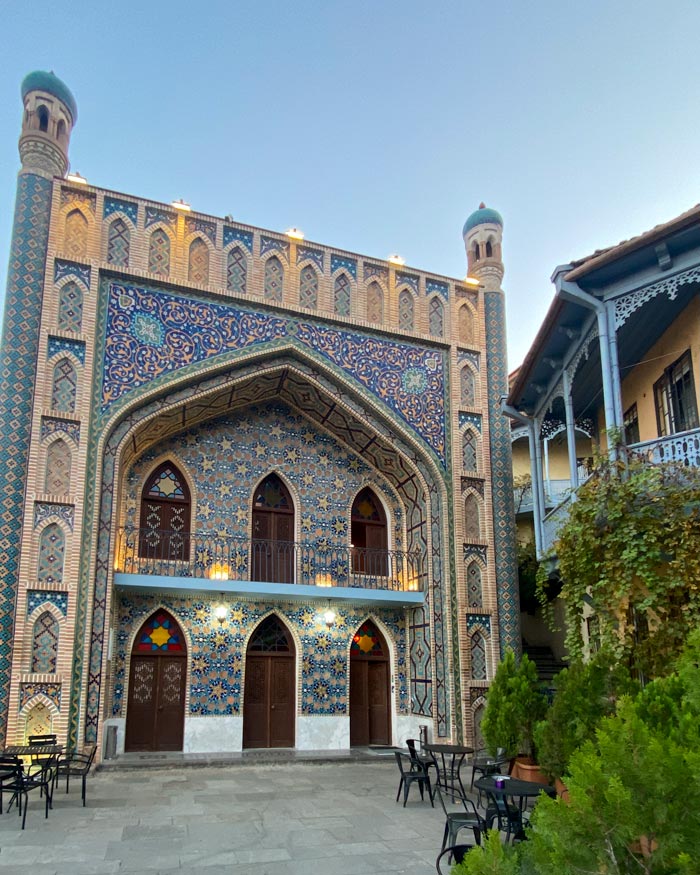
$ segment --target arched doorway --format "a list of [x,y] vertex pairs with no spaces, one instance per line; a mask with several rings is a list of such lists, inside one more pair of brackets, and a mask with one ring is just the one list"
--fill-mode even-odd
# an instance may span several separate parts
[[350,746],[385,745],[391,744],[390,689],[390,669],[389,652],[385,639],[371,620],[366,620],[353,637],[350,650],[350,690],[349,694],[350,716]]
[[131,658],[125,744],[125,751],[181,751],[183,746],[187,651],[183,633],[175,619],[166,611],[161,609],[155,612],[141,627],[134,642]]
[[371,488],[366,487],[357,494],[351,509],[351,536],[353,573],[384,577],[388,576],[387,529],[386,515],[383,506]]
[[276,615],[269,615],[254,631],[247,648],[245,673],[243,732],[243,748],[255,748],[295,747],[295,649],[292,635]]
[[294,583],[294,506],[289,492],[278,475],[270,474],[262,481],[254,492],[252,520],[252,568],[251,579],[255,581],[285,583]]

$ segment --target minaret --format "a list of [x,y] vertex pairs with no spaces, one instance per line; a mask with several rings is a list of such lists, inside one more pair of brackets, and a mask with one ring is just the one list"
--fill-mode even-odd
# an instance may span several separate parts
[[508,377],[504,294],[501,287],[504,270],[502,255],[503,218],[496,210],[489,208],[482,202],[477,210],[469,216],[463,227],[463,237],[467,256],[469,276],[479,280],[483,290],[486,333],[486,365],[488,396],[492,504],[499,636],[501,656],[509,646],[519,655],[521,649],[520,616],[517,570],[515,522],[513,499],[512,456],[510,424],[501,411],[501,398],[508,393]]
[[22,164],[18,179],[0,352],[0,421],[3,425],[0,440],[0,632],[0,748],[4,747],[8,715],[14,617],[16,604],[22,542],[22,525],[39,345],[41,315],[54,176],[63,176],[68,168],[68,143],[77,115],[76,103],[68,88],[52,73],[38,71],[29,74],[22,83],[21,92],[24,108],[19,149]]

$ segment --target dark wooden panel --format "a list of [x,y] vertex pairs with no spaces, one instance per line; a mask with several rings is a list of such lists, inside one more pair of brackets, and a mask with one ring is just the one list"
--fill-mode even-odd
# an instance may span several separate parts
[[154,751],[155,735],[155,725],[157,705],[157,694],[158,658],[153,656],[140,656],[134,655],[131,660],[125,746],[125,751]]
[[158,691],[155,736],[155,750],[164,751],[181,751],[183,746],[186,669],[186,662],[184,658],[160,657],[158,661]]
[[244,701],[243,742],[243,748],[269,747],[269,657],[261,656],[248,656],[246,662]]
[[293,747],[295,742],[295,702],[294,679],[294,659],[272,656],[269,658],[270,668],[270,747]]
[[369,744],[369,717],[367,695],[367,670],[368,662],[360,660],[350,659],[350,693],[349,697],[350,715],[350,746],[365,746]]
[[389,680],[388,663],[383,661],[366,662],[368,669],[368,708],[369,744],[390,744],[389,717]]

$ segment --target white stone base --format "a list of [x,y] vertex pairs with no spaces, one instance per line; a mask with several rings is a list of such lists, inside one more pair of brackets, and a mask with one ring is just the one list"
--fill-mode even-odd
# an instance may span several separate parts
[[324,716],[298,716],[297,721],[296,749],[303,750],[340,750],[349,748],[349,717],[343,716],[322,715]]
[[428,741],[432,740],[433,728],[433,722],[431,718],[414,715],[397,715],[396,722],[393,735],[395,746],[404,747],[408,738],[420,739],[420,726],[428,725]]
[[243,719],[239,716],[230,716],[208,716],[204,717],[190,716],[185,718],[183,753],[201,753],[236,752],[242,750]]
[[124,754],[125,744],[125,726],[126,722],[125,718],[109,718],[104,721],[102,739],[102,759],[104,759],[106,748],[106,744],[108,736],[108,727],[113,726],[117,726],[117,740],[116,755]]

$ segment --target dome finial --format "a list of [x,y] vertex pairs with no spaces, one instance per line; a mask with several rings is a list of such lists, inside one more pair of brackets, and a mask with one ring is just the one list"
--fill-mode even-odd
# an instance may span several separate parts
[[486,206],[484,202],[482,200],[479,205],[479,209],[485,209]]

